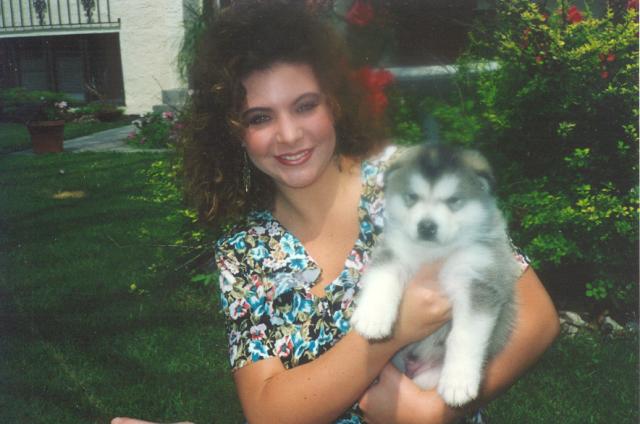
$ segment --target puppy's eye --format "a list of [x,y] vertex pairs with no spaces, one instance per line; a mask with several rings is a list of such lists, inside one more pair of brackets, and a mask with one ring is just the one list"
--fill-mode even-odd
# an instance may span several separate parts
[[454,210],[458,210],[459,209],[463,206],[463,201],[460,197],[454,196],[452,196],[446,200],[446,202],[450,209]]
[[411,192],[407,192],[403,194],[403,199],[404,201],[406,206],[409,207],[413,206],[417,201],[419,196],[415,193]]

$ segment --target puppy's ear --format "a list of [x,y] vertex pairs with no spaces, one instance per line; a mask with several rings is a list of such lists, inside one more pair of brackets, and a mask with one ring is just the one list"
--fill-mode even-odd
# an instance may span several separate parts
[[384,186],[387,187],[391,175],[402,167],[403,163],[404,162],[397,159],[393,161],[392,161],[386,169],[385,169],[383,177]]
[[391,159],[390,163],[385,170],[383,178],[385,188],[391,176],[397,171],[403,167],[407,165],[414,152],[417,148],[414,146],[404,150]]
[[488,192],[492,192],[495,187],[495,178],[491,166],[485,157],[477,151],[473,150],[464,150],[461,154],[461,159],[464,165],[470,169],[479,177],[483,189]]

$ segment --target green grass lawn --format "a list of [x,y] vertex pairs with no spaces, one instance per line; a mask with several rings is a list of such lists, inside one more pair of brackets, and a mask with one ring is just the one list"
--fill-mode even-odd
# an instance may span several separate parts
[[[202,423],[239,421],[239,410],[227,367],[226,344],[213,290],[191,282],[180,265],[185,261],[180,249],[171,246],[181,231],[180,222],[170,218],[177,205],[170,202],[158,203],[149,200],[152,188],[138,172],[162,156],[147,154],[63,154],[32,157],[0,156],[0,422],[35,423],[107,423],[113,416],[132,415],[167,421],[188,418]],[[57,199],[52,196],[65,192],[73,197]]]
[[638,395],[638,335],[614,339],[592,334],[583,334],[573,338],[561,336],[532,370],[506,393],[487,407],[489,423],[574,424],[634,424],[640,422]]
[[[14,123],[0,123],[0,154],[29,149],[31,145],[29,133],[25,125]],[[125,117],[115,122],[87,122],[85,123],[71,122],[65,124],[64,135],[65,140],[71,139],[109,129],[121,127],[130,124],[130,119]]]
[[[227,366],[225,337],[214,289],[191,282],[183,267],[185,257],[175,243],[183,225],[174,212],[180,206],[173,200],[153,201],[155,188],[141,172],[166,154],[63,153],[53,155],[0,157],[0,382],[0,422],[33,423],[108,423],[111,417],[126,415],[168,422],[186,418],[197,423],[241,423],[240,410]],[[584,336],[573,339],[561,338],[545,355],[538,365],[487,410],[493,423],[638,423],[638,371],[637,336],[612,340]]]

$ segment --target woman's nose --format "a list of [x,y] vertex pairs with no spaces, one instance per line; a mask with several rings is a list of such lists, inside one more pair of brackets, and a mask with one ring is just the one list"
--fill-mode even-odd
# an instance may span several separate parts
[[302,137],[302,130],[297,121],[293,118],[289,116],[282,116],[279,121],[279,124],[277,136],[277,141],[284,143],[290,143],[294,142],[298,140]]

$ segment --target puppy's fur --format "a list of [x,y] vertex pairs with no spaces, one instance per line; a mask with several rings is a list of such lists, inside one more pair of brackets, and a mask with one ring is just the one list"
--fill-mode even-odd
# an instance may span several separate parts
[[488,162],[476,151],[455,149],[442,145],[421,145],[404,152],[389,168],[385,175],[385,222],[384,237],[374,250],[371,264],[363,276],[362,287],[352,319],[353,327],[367,339],[381,339],[391,335],[405,286],[420,267],[437,261],[442,263],[438,276],[441,288],[450,299],[453,319],[421,342],[407,346],[394,357],[393,363],[423,388],[435,387],[448,405],[461,406],[477,397],[485,360],[499,351],[507,341],[515,317],[514,298],[514,284],[520,273],[520,267],[515,258],[506,232],[505,223],[492,194],[494,180]]

